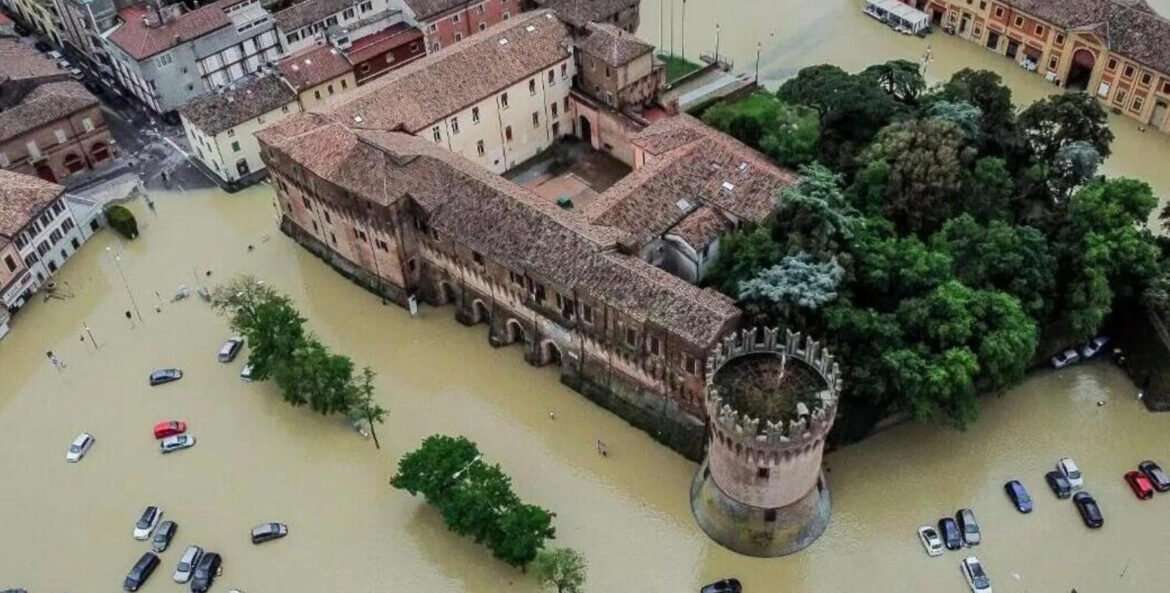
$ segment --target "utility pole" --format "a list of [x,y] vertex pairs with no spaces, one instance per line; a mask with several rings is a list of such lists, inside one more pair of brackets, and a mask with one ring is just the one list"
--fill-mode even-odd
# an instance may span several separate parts
[[684,60],[686,59],[685,50],[685,12],[686,0],[682,0],[681,16],[680,23],[680,35],[681,55]]
[[715,27],[716,38],[715,43],[715,63],[718,64],[719,62],[719,53],[720,31],[720,26],[718,22],[716,22]]
[[113,255],[113,260],[121,278],[125,289],[131,302],[135,312],[140,322],[144,323],[138,307],[134,298],[123,270],[120,265],[120,256],[113,253],[110,247],[107,247],[106,250]]
[[671,0],[672,4],[672,10],[670,14],[670,57],[673,58],[674,56],[674,25],[673,0]]
[[761,43],[757,40],[756,49],[756,55],[755,78],[755,82],[758,88],[759,84],[759,69],[760,65]]

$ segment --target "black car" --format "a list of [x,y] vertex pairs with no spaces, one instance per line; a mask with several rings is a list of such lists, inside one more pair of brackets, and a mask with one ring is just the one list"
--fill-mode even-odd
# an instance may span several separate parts
[[208,591],[219,571],[222,563],[222,559],[218,553],[209,552],[205,554],[196,567],[191,583],[191,589],[192,593],[203,593]]
[[1140,463],[1138,468],[1150,481],[1155,490],[1159,492],[1165,492],[1170,491],[1170,477],[1157,463],[1147,460]]
[[1005,491],[1018,511],[1022,513],[1030,513],[1033,509],[1033,503],[1026,489],[1020,481],[1013,479],[1004,484]]
[[156,552],[160,553],[165,551],[173,539],[177,531],[177,524],[172,521],[168,520],[162,522],[155,533],[152,543],[152,549]]
[[1072,498],[1077,507],[1085,524],[1091,528],[1099,528],[1103,526],[1104,520],[1100,509],[1092,495],[1087,492],[1079,492]]
[[742,593],[742,588],[740,581],[734,578],[728,578],[704,586],[700,589],[700,593]]
[[5,589],[7,590],[0,591],[0,593],[28,593],[27,590],[23,589]]
[[1064,475],[1057,471],[1051,471],[1045,474],[1045,479],[1048,484],[1057,498],[1062,499],[1068,499],[1072,494],[1072,490],[1071,485]]
[[146,581],[153,572],[160,562],[160,558],[151,552],[147,552],[142,555],[129,572],[124,582],[124,590],[132,592],[137,591]]
[[39,51],[43,53],[46,53],[52,50],[52,46],[48,43],[42,40],[39,40],[34,43],[34,47]]
[[175,368],[168,368],[154,371],[149,375],[149,382],[151,386],[155,386],[179,380],[184,376],[182,370]]
[[285,537],[288,533],[288,529],[286,525],[281,523],[266,523],[254,527],[251,532],[251,540],[253,544],[258,544]]
[[18,23],[13,25],[13,29],[16,34],[22,37],[26,36],[30,34],[30,30],[22,25]]
[[965,545],[972,547],[981,544],[981,536],[980,529],[973,513],[970,509],[960,509],[956,514],[955,519],[960,528]]
[[938,521],[939,533],[941,534],[945,547],[950,550],[957,550],[961,548],[963,544],[962,535],[958,525],[954,519],[948,517],[944,517]]

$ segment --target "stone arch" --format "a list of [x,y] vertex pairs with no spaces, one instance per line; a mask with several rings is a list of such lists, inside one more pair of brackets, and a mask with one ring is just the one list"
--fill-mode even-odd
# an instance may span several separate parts
[[562,353],[560,347],[552,340],[544,340],[540,345],[539,356],[541,365],[553,363],[559,366],[563,361]]
[[440,300],[440,304],[450,304],[456,301],[456,293],[452,285],[446,281],[440,281],[439,286]]
[[94,161],[97,162],[103,161],[110,157],[110,153],[108,145],[103,142],[95,142],[91,147],[91,156]]
[[506,344],[512,344],[520,342],[527,342],[527,337],[521,323],[513,318],[509,318],[505,323]]
[[63,160],[63,164],[71,173],[75,173],[85,168],[85,163],[83,158],[75,153],[71,152],[66,154]]
[[1073,54],[1068,73],[1065,82],[1065,87],[1070,89],[1081,90],[1087,90],[1096,64],[1097,57],[1095,53],[1089,49],[1083,47],[1076,50]]
[[473,300],[472,307],[472,319],[473,323],[485,322],[490,323],[491,317],[490,310],[483,300],[477,298]]

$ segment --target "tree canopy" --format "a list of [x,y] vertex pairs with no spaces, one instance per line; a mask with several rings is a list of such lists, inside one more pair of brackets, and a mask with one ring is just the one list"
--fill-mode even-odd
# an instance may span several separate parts
[[541,550],[532,564],[533,573],[536,579],[544,586],[553,586],[558,593],[583,593],[586,579],[586,562],[581,553],[569,548],[557,548],[550,550]]

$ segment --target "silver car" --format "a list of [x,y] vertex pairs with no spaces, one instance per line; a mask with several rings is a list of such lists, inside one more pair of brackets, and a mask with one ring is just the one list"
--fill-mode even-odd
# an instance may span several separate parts
[[67,450],[66,461],[71,462],[79,462],[92,446],[94,442],[94,438],[89,433],[81,433],[71,444]]
[[195,436],[184,434],[182,435],[177,435],[165,438],[160,443],[160,451],[164,454],[194,446],[195,442]]
[[176,570],[173,575],[173,580],[178,583],[185,583],[189,582],[193,575],[195,568],[202,557],[204,552],[199,546],[191,545],[186,548],[178,563]]

